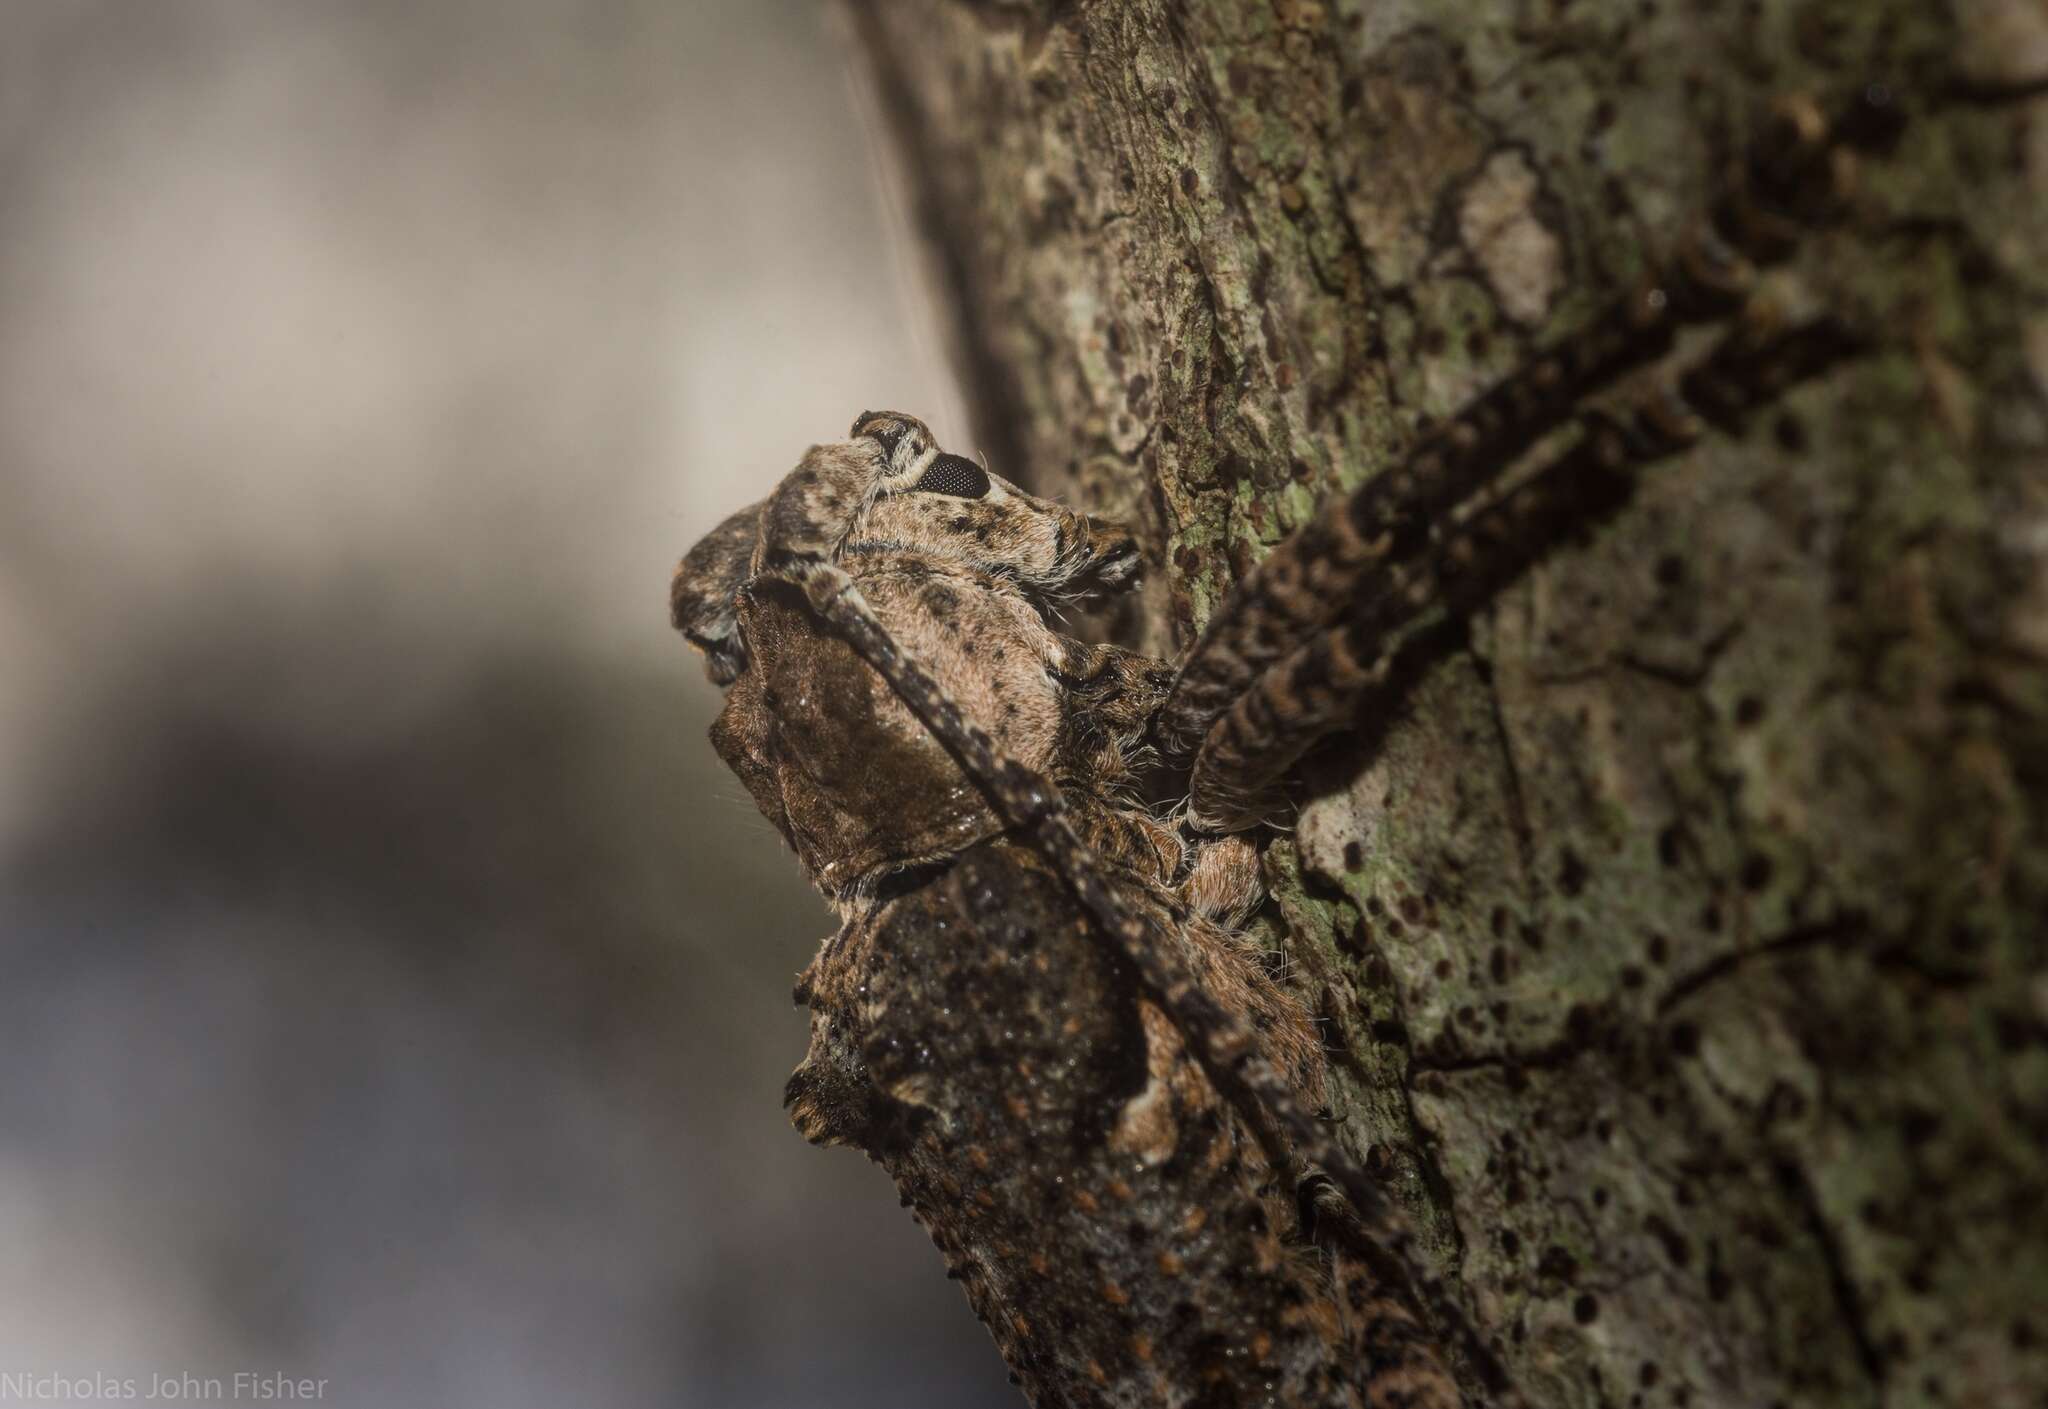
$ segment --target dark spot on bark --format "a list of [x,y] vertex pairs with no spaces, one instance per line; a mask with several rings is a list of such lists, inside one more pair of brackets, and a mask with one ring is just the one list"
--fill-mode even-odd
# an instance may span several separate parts
[[1732,1291],[1732,1279],[1717,1259],[1708,1267],[1706,1287],[1709,1299],[1717,1303],[1725,1301]]
[[1589,872],[1584,862],[1575,852],[1567,847],[1561,858],[1558,880],[1560,888],[1567,897],[1575,896],[1583,891]]
[[1900,1125],[1901,1133],[1908,1145],[1917,1147],[1925,1144],[1939,1132],[1941,1125],[1941,1118],[1937,1112],[1924,1108],[1907,1108]]
[[1681,859],[1681,834],[1676,823],[1667,825],[1658,832],[1657,847],[1660,863],[1667,868],[1677,867]]
[[1761,720],[1763,713],[1763,704],[1756,696],[1746,695],[1737,700],[1734,717],[1737,725],[1744,728],[1752,727]]
[[1599,1310],[1597,1299],[1589,1293],[1582,1293],[1573,1302],[1573,1315],[1576,1322],[1582,1325],[1590,1324],[1597,1318]]
[[1499,983],[1504,981],[1507,976],[1508,964],[1506,951],[1501,946],[1495,946],[1491,951],[1489,957],[1489,971],[1494,982]]
[[1653,1362],[1645,1361],[1640,1366],[1638,1376],[1640,1386],[1645,1389],[1654,1388],[1659,1381],[1661,1376],[1660,1368]]
[[1578,1264],[1576,1260],[1566,1249],[1554,1244],[1544,1250],[1537,1267],[1537,1272],[1541,1276],[1569,1284],[1575,1279]]
[[1544,939],[1541,930],[1533,925],[1526,924],[1521,927],[1520,935],[1525,945],[1533,951],[1541,951],[1544,946]]
[[1697,1026],[1689,1021],[1680,1021],[1670,1030],[1669,1045],[1676,1055],[1687,1058],[1697,1055],[1700,1045],[1701,1035]]
[[1199,186],[1199,178],[1192,167],[1182,167],[1179,176],[1179,183],[1185,195],[1191,197],[1195,195]]
[[1787,412],[1776,417],[1772,429],[1773,437],[1780,448],[1790,454],[1804,454],[1808,448],[1809,437],[1802,421],[1794,414]]
[[1621,982],[1624,988],[1632,990],[1640,989],[1645,981],[1645,974],[1638,966],[1628,965],[1622,969],[1620,976]]
[[1351,840],[1346,843],[1343,854],[1346,871],[1358,871],[1363,865],[1362,844],[1356,840]]
[[1648,941],[1647,952],[1651,961],[1661,966],[1667,962],[1669,955],[1669,942],[1663,934],[1652,934]]
[[1666,1257],[1676,1267],[1683,1268],[1689,1265],[1691,1254],[1690,1244],[1682,1234],[1659,1216],[1652,1214],[1645,1221],[1645,1228],[1661,1246]]
[[1407,1045],[1408,1033],[1404,1024],[1397,1020],[1375,1020],[1370,1027],[1372,1035],[1377,1041],[1392,1045]]
[[1502,1252],[1510,1257],[1518,1256],[1520,1247],[1520,1237],[1514,1230],[1503,1228],[1499,1234],[1499,1241]]
[[1743,863],[1740,874],[1740,882],[1746,890],[1753,892],[1762,890],[1769,884],[1773,870],[1772,864],[1768,857],[1758,854],[1751,854]]
[[1655,580],[1661,587],[1670,588],[1675,587],[1683,581],[1685,574],[1685,566],[1682,559],[1675,555],[1667,554],[1659,558],[1654,568]]

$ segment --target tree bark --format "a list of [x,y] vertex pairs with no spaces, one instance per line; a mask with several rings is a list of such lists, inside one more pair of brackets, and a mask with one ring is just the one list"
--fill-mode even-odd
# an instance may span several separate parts
[[1373,718],[1300,770],[1298,824],[1267,847],[1271,935],[1328,1032],[1347,1140],[1389,1179],[1533,1404],[2025,1405],[2048,1392],[2048,848],[2048,101],[2048,13],[2026,0],[1625,0],[984,0],[882,0],[849,8],[949,308],[981,445],[1001,472],[1141,526],[1154,569],[1130,644],[1182,651],[1231,585],[1326,494],[1365,482],[1417,433],[1604,308],[1705,205],[1764,102],[1795,90],[1829,101],[1882,81],[1911,114],[1897,151],[1863,171],[1852,219],[1810,238],[1770,286],[1788,310],[1844,315],[1871,341],[1868,354],[1650,471],[1620,518],[1547,557],[1466,628],[1393,718]]

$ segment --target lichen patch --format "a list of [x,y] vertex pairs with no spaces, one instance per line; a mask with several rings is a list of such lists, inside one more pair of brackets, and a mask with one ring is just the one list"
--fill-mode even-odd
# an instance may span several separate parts
[[1544,319],[1563,281],[1563,252],[1561,242],[1542,220],[1534,205],[1540,189],[1539,177],[1522,152],[1510,149],[1492,155],[1463,194],[1457,218],[1461,243],[1480,268],[1500,308],[1515,321],[1532,326]]

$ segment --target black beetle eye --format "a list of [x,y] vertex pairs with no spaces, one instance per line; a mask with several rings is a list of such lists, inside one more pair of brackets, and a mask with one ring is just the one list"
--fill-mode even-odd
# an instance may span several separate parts
[[948,453],[936,457],[916,484],[912,487],[913,491],[929,492],[970,499],[982,498],[989,492],[990,477],[978,464],[961,456]]

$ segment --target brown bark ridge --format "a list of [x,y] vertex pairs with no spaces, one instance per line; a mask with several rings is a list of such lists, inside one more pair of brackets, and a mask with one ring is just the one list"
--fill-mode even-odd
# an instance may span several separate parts
[[1606,305],[1701,206],[1769,98],[1889,85],[1911,117],[1895,153],[1862,171],[1852,218],[1809,239],[1769,285],[1788,308],[1849,318],[1869,351],[1654,470],[1616,520],[1548,556],[1461,631],[1408,698],[1302,768],[1296,825],[1267,846],[1271,937],[1329,1031],[1345,1137],[1392,1185],[1535,1405],[2024,1405],[2048,1397],[2048,850],[2048,14],[2030,0],[1179,0],[876,0],[847,10],[916,203],[986,449],[1001,472],[1142,526],[1154,569],[1133,645],[1183,649],[1233,582],[1327,493],[1366,481],[1416,434]]

